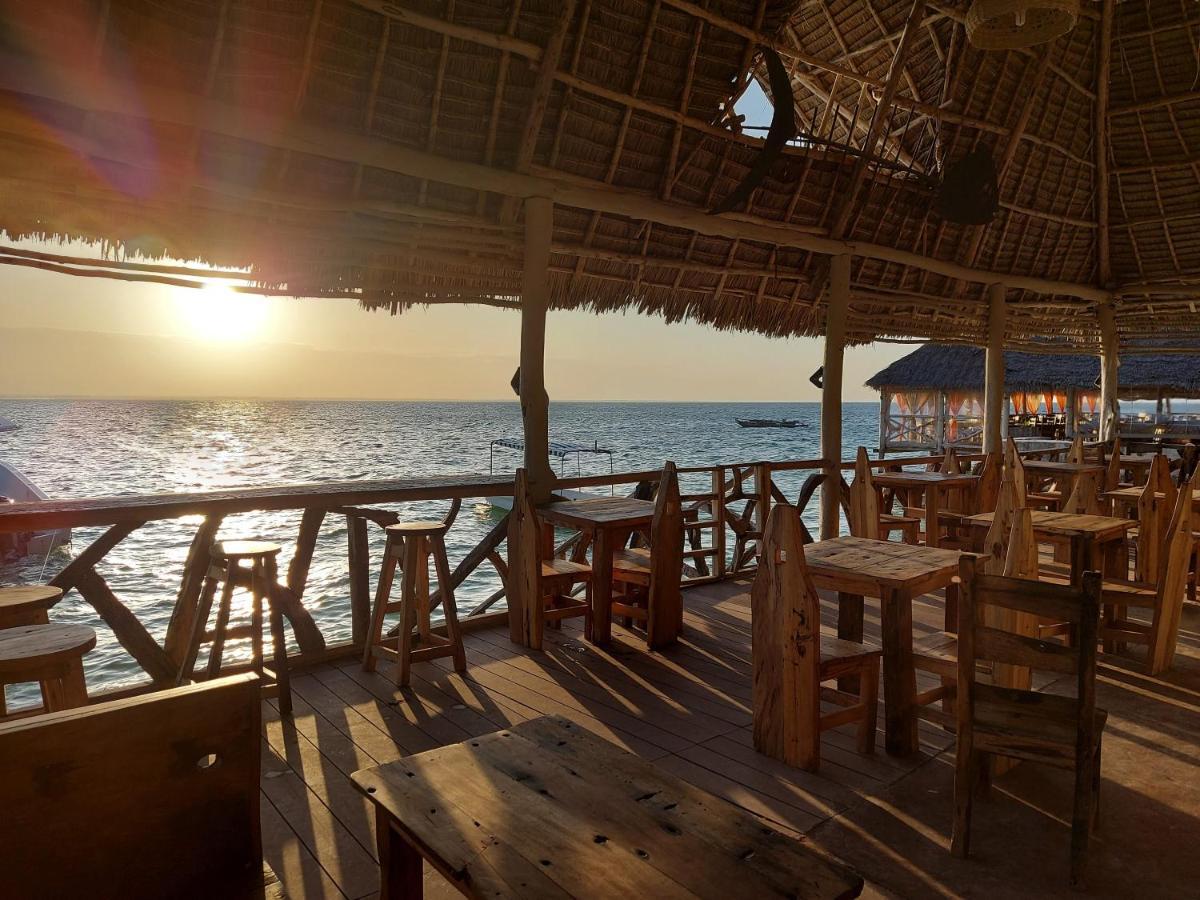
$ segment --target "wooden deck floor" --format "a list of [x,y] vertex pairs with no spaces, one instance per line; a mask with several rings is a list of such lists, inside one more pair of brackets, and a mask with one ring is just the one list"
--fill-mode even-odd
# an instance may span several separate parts
[[[548,714],[561,714],[685,779],[843,858],[869,879],[869,892],[899,896],[1065,896],[1071,775],[1022,765],[998,781],[991,799],[977,805],[972,860],[956,861],[948,853],[952,806],[953,736],[922,722],[920,754],[902,761],[883,754],[881,733],[874,757],[857,754],[849,727],[826,734],[819,776],[788,768],[756,753],[751,743],[749,602],[747,581],[731,581],[686,592],[686,635],[679,646],[655,655],[620,627],[604,651],[584,643],[575,625],[550,633],[546,653],[530,653],[511,644],[502,629],[477,632],[467,639],[468,672],[458,676],[446,660],[416,665],[412,688],[398,693],[383,674],[364,674],[355,660],[329,664],[294,679],[295,723],[282,722],[272,703],[264,704],[262,804],[265,855],[292,898],[375,896],[377,878],[371,810],[348,780],[352,771]],[[1187,610],[1179,664],[1166,680],[1140,675],[1136,659],[1103,661],[1099,702],[1110,710],[1104,759],[1103,820],[1093,851],[1092,895],[1195,896],[1200,887],[1200,780],[1196,776],[1200,753],[1200,610]],[[913,610],[918,635],[941,626],[941,601],[925,598]],[[427,870],[427,894],[450,896],[446,883]],[[868,600],[867,639],[878,638],[878,607]],[[833,626],[834,608],[827,603],[827,625]]]

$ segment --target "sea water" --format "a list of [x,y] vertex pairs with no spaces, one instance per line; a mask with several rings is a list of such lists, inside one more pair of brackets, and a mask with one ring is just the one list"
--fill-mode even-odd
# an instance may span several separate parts
[[[0,400],[0,414],[22,425],[19,431],[0,435],[0,459],[17,467],[54,499],[185,492],[317,482],[489,473],[489,442],[498,437],[521,437],[520,412],[517,403],[30,400]],[[680,466],[818,458],[820,404],[604,403],[552,403],[550,411],[550,438],[611,449],[616,471],[654,469],[670,458]],[[114,591],[159,642],[165,634],[190,544],[200,518],[151,522],[124,539],[97,567]],[[351,637],[345,518],[330,515],[321,530],[303,600],[329,643]],[[89,688],[119,686],[145,677],[86,602],[73,591],[51,612],[54,620],[88,624],[98,631],[98,643],[84,661]],[[252,537],[281,543],[280,572],[286,572],[300,521],[300,511],[246,513],[225,519],[219,538]],[[104,528],[76,528],[69,548],[0,568],[0,585],[46,581],[103,532]],[[482,500],[465,501],[446,542],[453,567],[503,515]],[[851,458],[857,445],[877,446],[878,406],[873,403],[846,403],[843,414],[843,458]],[[496,572],[485,562],[455,593],[461,616],[501,586]],[[393,506],[405,518],[442,517],[450,504],[446,501]],[[790,429],[744,429],[735,418],[793,418],[807,426]],[[777,474],[776,482],[793,501],[807,472]],[[383,543],[382,531],[371,524],[372,593]],[[494,461],[496,473],[512,472],[520,454],[498,448]],[[583,457],[580,474],[608,474],[606,457]],[[682,482],[685,493],[708,490],[703,475]],[[574,460],[562,472],[575,475]]]

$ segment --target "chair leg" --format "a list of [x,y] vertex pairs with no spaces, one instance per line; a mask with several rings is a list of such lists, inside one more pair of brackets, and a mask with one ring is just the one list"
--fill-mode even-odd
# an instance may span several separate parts
[[873,754],[875,749],[878,709],[879,661],[873,658],[870,663],[863,667],[859,681],[860,687],[859,698],[860,704],[864,707],[862,720],[859,725],[857,745],[858,752],[864,754]]
[[1102,767],[1101,758],[1102,740],[1097,742],[1094,758],[1093,771],[1093,806],[1091,827],[1094,830],[1098,828],[1100,823],[1100,788],[1102,777]]
[[974,798],[974,781],[980,761],[977,753],[973,751],[968,737],[965,741],[960,733],[956,754],[956,763],[954,793],[955,815],[951,843],[951,854],[959,858],[967,858],[969,851],[971,817]]
[[1077,759],[1073,810],[1070,870],[1070,886],[1075,889],[1084,889],[1086,885],[1085,874],[1089,841],[1092,824],[1095,783],[1095,752],[1090,752],[1081,759]]
[[408,686],[410,678],[413,630],[417,623],[418,603],[417,593],[418,585],[418,567],[421,563],[421,549],[418,542],[410,537],[405,543],[402,585],[401,616],[399,635],[397,644],[398,656],[395,674],[395,684],[400,687]]
[[272,666],[275,676],[279,711],[282,715],[291,716],[293,707],[290,686],[290,677],[283,612],[275,597],[275,587],[278,576],[274,556],[265,560],[264,585],[267,601],[273,653]]
[[592,585],[590,580],[586,583],[585,590],[585,594],[586,610],[584,614],[584,636],[586,641],[591,643],[593,634],[592,595]]
[[447,636],[452,645],[455,670],[463,673],[466,669],[465,651],[458,618],[455,597],[451,583],[451,576],[443,537],[439,535],[433,538],[433,553],[438,586],[442,596],[442,604],[447,630]]
[[225,577],[225,582],[222,588],[216,623],[214,629],[212,646],[207,669],[209,678],[215,678],[219,675],[223,654],[226,633],[231,612],[232,598],[235,586],[234,581],[238,564],[234,561],[229,561],[226,566]]
[[181,685],[193,677],[196,661],[206,628],[217,588],[217,583],[216,579],[206,576],[204,580],[202,590],[199,598],[191,635],[185,653],[185,657],[177,673],[176,684]]

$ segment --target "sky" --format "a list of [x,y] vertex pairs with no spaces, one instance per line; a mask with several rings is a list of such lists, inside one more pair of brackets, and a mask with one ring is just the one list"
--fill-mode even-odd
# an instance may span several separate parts
[[[70,276],[24,268],[0,266],[0,396],[340,398],[391,400],[512,400],[509,384],[519,356],[519,315],[513,311],[461,305],[411,309],[398,316],[361,310],[353,300],[307,300],[255,297],[214,289],[200,290]],[[550,312],[547,330],[546,381],[552,401],[812,401],[820,397],[808,378],[821,363],[822,342],[719,331],[696,323],[671,324],[634,313],[598,315],[580,311]],[[875,345],[847,350],[844,395],[847,400],[875,399],[864,380],[912,348],[894,345]],[[750,124],[767,124],[771,111],[758,89],[738,107]],[[90,255],[84,247],[42,249]]]

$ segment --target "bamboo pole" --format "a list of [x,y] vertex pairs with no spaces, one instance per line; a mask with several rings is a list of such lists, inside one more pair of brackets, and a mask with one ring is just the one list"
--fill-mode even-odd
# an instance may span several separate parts
[[1095,144],[1096,162],[1095,176],[1096,196],[1097,252],[1100,286],[1108,286],[1111,280],[1111,266],[1109,229],[1109,121],[1109,84],[1111,76],[1111,53],[1113,29],[1113,0],[1103,0],[1099,33],[1098,60],[1095,90],[1096,96],[1096,140]]
[[1115,437],[1119,430],[1118,375],[1118,335],[1115,320],[1115,312],[1110,304],[1100,304],[1097,308],[1101,341],[1101,368],[1100,437],[1102,441],[1108,441]]
[[530,491],[535,503],[548,500],[556,477],[549,462],[548,401],[544,378],[545,335],[547,310],[549,303],[549,263],[553,222],[553,202],[544,198],[532,197],[525,200],[525,247],[521,311],[520,390],[524,440],[524,466],[529,477]]
[[1003,284],[993,284],[988,287],[989,312],[988,317],[988,338],[985,367],[985,398],[983,447],[984,453],[997,452],[1002,448],[1002,427],[1005,372],[1004,347],[1005,331],[1005,288]]
[[850,255],[833,256],[831,260],[826,316],[820,437],[822,458],[826,461],[826,477],[822,485],[820,519],[820,532],[822,540],[837,537],[840,529],[839,512],[839,490],[842,434],[841,433],[843,362],[846,328],[846,316],[850,293]]

